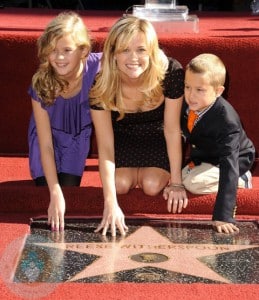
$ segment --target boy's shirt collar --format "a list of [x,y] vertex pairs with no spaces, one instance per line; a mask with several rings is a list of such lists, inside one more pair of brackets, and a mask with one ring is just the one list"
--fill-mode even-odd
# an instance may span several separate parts
[[[196,125],[199,120],[203,117],[205,113],[207,113],[210,109],[215,103],[217,99],[214,101],[208,106],[202,110],[201,111],[197,111],[195,112],[198,116],[196,120],[195,121],[194,126]],[[187,116],[189,112],[189,107],[188,106],[186,113],[187,111]]]
[[[216,100],[211,103],[211,104],[200,111],[195,111],[195,113],[199,116],[205,114],[215,103],[217,99]],[[189,114],[189,110],[190,110],[188,106],[187,111]]]

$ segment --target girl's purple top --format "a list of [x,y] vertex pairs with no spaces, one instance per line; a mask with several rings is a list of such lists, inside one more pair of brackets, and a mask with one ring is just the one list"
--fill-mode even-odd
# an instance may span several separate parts
[[[54,148],[55,152],[57,169],[58,172],[66,172],[77,175],[79,176],[84,167],[84,161],[88,154],[90,143],[90,137],[86,139],[85,133],[81,133],[86,129],[91,127],[92,122],[90,113],[89,98],[89,92],[94,80],[96,74],[99,70],[101,53],[90,53],[85,64],[83,72],[82,89],[78,94],[68,99],[58,96],[53,104],[47,107],[37,95],[34,89],[30,86],[28,93],[33,99],[41,103],[42,107],[47,111],[49,116],[52,130]],[[30,121],[28,133],[30,166],[32,177],[35,178],[40,176],[44,176],[40,162],[40,155],[35,122],[33,114],[32,115]],[[71,167],[66,166],[63,168],[58,161],[63,154],[64,148],[70,148],[72,153],[65,160],[70,160],[70,158],[74,160],[74,156],[82,154],[84,148],[84,157],[80,163],[83,166],[75,167],[75,170],[69,170],[74,167],[72,162]],[[80,148],[82,152],[76,153],[76,151]],[[76,138],[76,146],[71,143],[75,143]],[[72,150],[76,148],[77,150]]]
[[[49,106],[45,106],[42,101],[37,95],[35,91],[30,87],[29,91],[29,95],[35,100],[41,102],[43,108],[47,110],[50,118],[52,128],[71,134],[75,136],[79,134],[82,129],[91,123],[90,111],[89,106],[89,98],[88,94],[91,87],[96,74],[99,69],[99,62],[101,55],[100,53],[91,53],[88,58],[85,65],[83,72],[82,88],[80,92],[75,96],[69,99],[65,99],[61,96],[57,97],[53,105]],[[33,119],[30,123],[30,127],[32,130],[35,126],[35,122]]]

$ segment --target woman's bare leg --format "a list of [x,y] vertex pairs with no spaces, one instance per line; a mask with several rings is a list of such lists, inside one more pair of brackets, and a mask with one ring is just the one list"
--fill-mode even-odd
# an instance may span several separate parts
[[125,194],[129,192],[129,190],[134,188],[137,186],[138,174],[138,168],[116,168],[115,178],[116,190],[118,194]]
[[159,168],[153,167],[150,167],[146,168],[139,168],[138,171],[138,179],[137,183],[140,188],[142,188],[145,194],[152,196],[156,195],[161,192],[161,191],[168,183],[170,178],[170,174],[166,170]]

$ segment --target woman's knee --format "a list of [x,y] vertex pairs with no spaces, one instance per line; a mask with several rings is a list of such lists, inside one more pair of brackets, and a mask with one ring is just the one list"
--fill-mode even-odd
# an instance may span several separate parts
[[170,174],[166,171],[162,169],[158,168],[142,168],[144,169],[140,169],[138,176],[138,184],[142,189],[144,193],[151,196],[155,196],[159,194],[163,188],[167,185],[170,178]]
[[124,178],[116,178],[116,190],[117,194],[127,194],[130,190],[132,188],[132,184],[131,183],[128,179]]
[[116,169],[115,181],[116,189],[117,194],[126,194],[137,185],[137,168],[120,168]]
[[141,185],[142,188],[144,193],[147,195],[151,196],[155,196],[159,194],[165,185],[160,182],[160,181],[152,179],[144,179]]

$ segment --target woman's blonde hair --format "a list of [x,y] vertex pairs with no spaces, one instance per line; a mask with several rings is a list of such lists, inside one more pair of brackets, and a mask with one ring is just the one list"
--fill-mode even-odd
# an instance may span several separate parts
[[121,89],[119,71],[116,65],[115,55],[127,48],[130,41],[134,37],[140,32],[144,33],[146,41],[147,49],[149,56],[149,65],[146,71],[141,76],[141,86],[140,90],[143,95],[143,102],[138,104],[141,105],[146,101],[151,105],[155,106],[157,102],[163,93],[162,82],[168,67],[168,60],[164,53],[159,47],[157,36],[153,26],[149,21],[132,16],[121,17],[112,27],[104,44],[101,66],[101,69],[96,78],[96,83],[90,92],[91,104],[94,105],[100,106],[105,109],[118,111],[120,115],[119,119],[123,118],[125,112],[123,108],[123,101]]
[[39,67],[32,79],[32,86],[35,90],[39,98],[47,105],[53,104],[54,100],[57,96],[57,93],[63,92],[66,86],[67,88],[68,83],[60,78],[58,76],[49,62],[49,55],[55,48],[58,40],[67,34],[70,34],[79,49],[89,49],[88,53],[90,52],[91,44],[90,38],[86,27],[81,17],[76,13],[68,11],[69,12],[62,12],[49,23],[43,33],[39,38],[37,42],[38,52],[38,56],[40,63]]
[[215,88],[219,87],[220,86],[224,86],[226,77],[226,69],[224,64],[221,59],[217,56],[213,54],[209,53],[204,53],[195,57],[187,64],[186,69],[194,73],[203,74],[208,78],[211,85]]

